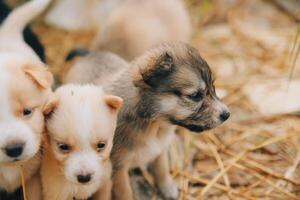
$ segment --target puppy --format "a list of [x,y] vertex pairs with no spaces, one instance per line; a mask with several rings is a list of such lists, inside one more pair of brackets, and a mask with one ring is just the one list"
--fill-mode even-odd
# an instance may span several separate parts
[[[113,198],[119,200],[129,200],[133,198],[129,179],[128,170],[134,167],[146,165],[150,168],[157,186],[159,190],[165,198],[172,199],[176,199],[178,196],[177,186],[170,175],[169,170],[167,153],[177,125],[198,133],[215,127],[221,124],[228,119],[230,114],[228,109],[225,104],[220,101],[215,92],[211,71],[207,63],[202,59],[197,50],[184,43],[178,42],[172,43],[165,43],[151,50],[139,57],[130,65],[121,66],[118,70],[97,70],[103,74],[97,76],[101,79],[107,77],[113,77],[104,84],[104,88],[107,93],[119,96],[124,99],[124,105],[119,112],[118,121],[111,157],[114,169],[113,176]],[[81,69],[79,67],[71,69],[67,80],[72,81],[71,73],[75,76],[77,70],[79,72],[86,68],[83,64]],[[101,65],[101,63],[94,63],[94,69]],[[96,83],[102,80],[89,80]]]
[[116,3],[122,0],[111,0],[107,1],[107,5],[102,5],[102,0],[57,0],[54,5],[45,18],[45,22],[50,25],[66,30],[72,31],[96,29],[99,25],[99,21],[105,20],[104,14],[111,11]]
[[[44,125],[43,107],[47,99],[51,92],[52,76],[50,72],[45,68],[45,64],[41,61],[31,48],[23,41],[22,33],[24,28],[34,17],[42,12],[46,7],[50,0],[34,0],[27,3],[23,6],[15,10],[5,19],[0,28],[0,105],[1,109],[0,116],[0,200],[11,199],[20,194],[21,180],[19,169],[21,166],[25,175],[28,197],[31,200],[41,199],[41,192],[39,174],[38,172],[40,164],[40,147]],[[22,199],[20,196],[16,199]]]
[[[39,39],[37,35],[33,32],[32,31],[28,25],[23,32],[23,36],[25,41],[35,52],[44,63],[45,61],[45,57],[44,48]],[[0,0],[0,24],[2,23],[9,14],[11,12],[11,8],[3,1],[5,0]]]
[[[76,49],[71,51],[68,55],[66,59],[68,61],[75,61],[74,65],[72,66],[70,70],[64,78],[63,82],[84,84],[93,83],[100,85],[102,85],[110,81],[114,76],[106,76],[107,74],[111,74],[115,75],[114,72],[120,71],[129,67],[129,63],[123,59],[116,55],[110,52],[100,51],[93,52],[85,51],[81,49]],[[77,56],[83,57],[79,59],[75,59]],[[96,68],[95,65],[99,65]]]
[[[191,32],[191,26],[189,16],[181,0],[153,0],[149,1],[143,0],[124,0],[115,5],[111,12],[108,13],[100,26],[100,30],[91,46],[91,50],[106,50],[117,54],[126,60],[131,61],[138,56],[142,55],[147,50],[163,42],[172,41],[180,41],[187,42],[190,40]],[[109,4],[111,0],[102,0],[103,6]]]
[[44,153],[41,172],[43,188],[44,200],[62,200],[87,199],[91,197],[95,200],[109,200],[111,193],[111,164],[109,156],[112,148],[114,132],[116,127],[117,113],[122,104],[122,99],[118,97],[104,94],[101,88],[91,85],[80,86],[78,85],[66,85],[59,88],[55,93],[55,97],[47,103],[44,112],[48,115],[46,124],[48,136]]

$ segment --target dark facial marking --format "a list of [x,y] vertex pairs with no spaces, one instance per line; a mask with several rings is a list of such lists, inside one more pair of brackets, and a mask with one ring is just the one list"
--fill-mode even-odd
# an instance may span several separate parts
[[204,95],[205,97],[205,92],[201,91],[203,90],[199,90],[195,92],[189,95],[188,94],[188,98],[196,102],[198,102],[203,99]]
[[57,108],[54,109],[50,111],[52,112],[50,112],[46,114],[45,115],[45,120],[48,121],[49,121],[54,114]]
[[190,58],[189,60],[190,60],[189,64],[192,68],[194,70],[198,71],[199,74],[200,72],[201,79],[205,82],[207,91],[207,94],[210,95],[215,96],[215,89],[213,84],[214,80],[212,77],[212,72],[209,66],[205,60],[201,57],[197,49],[193,48],[190,48],[189,52],[188,50],[188,54]]
[[174,64],[172,56],[168,53],[165,53],[159,60],[158,58],[159,61],[154,68],[149,70],[142,74],[143,80],[145,83],[152,87],[156,87],[160,85],[163,81],[164,82],[167,77],[171,74],[174,69]]
[[193,132],[199,133],[204,131],[210,129],[209,127],[205,126],[198,125],[192,124],[186,124],[183,122],[178,120],[172,119],[170,119],[170,120],[172,124],[180,126],[185,128]]
[[157,112],[161,109],[158,103],[156,102],[158,101],[156,97],[153,93],[149,91],[145,92],[146,91],[141,91],[140,93],[141,97],[141,101],[138,103],[137,108],[137,113],[139,117],[144,118],[153,118]]

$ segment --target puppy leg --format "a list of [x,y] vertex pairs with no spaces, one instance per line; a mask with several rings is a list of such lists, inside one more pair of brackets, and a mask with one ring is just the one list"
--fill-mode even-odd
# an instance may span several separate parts
[[40,175],[38,174],[37,174],[28,181],[26,185],[27,193],[27,195],[28,199],[33,200],[41,200],[42,198],[42,191]]
[[156,158],[150,165],[150,169],[152,173],[156,184],[158,188],[164,197],[168,199],[177,199],[179,195],[178,189],[176,184],[172,177],[171,176],[169,170],[169,164],[167,152],[164,152]]
[[130,178],[128,172],[129,172],[128,167],[123,167],[115,171],[115,172],[113,176],[113,198],[115,200],[133,200],[133,196],[131,187],[130,182]]
[[112,182],[113,181],[109,180],[107,182],[103,184],[103,186],[99,189],[95,195],[93,195],[93,200],[111,200],[111,196]]

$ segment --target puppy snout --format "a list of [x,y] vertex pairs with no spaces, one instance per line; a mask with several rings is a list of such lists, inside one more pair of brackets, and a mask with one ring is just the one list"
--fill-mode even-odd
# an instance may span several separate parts
[[220,120],[223,122],[227,120],[230,116],[230,112],[228,111],[223,111],[220,115]]
[[90,174],[86,174],[88,175],[77,175],[77,179],[79,183],[84,183],[82,184],[86,183],[90,182],[90,181],[92,177],[92,175]]
[[20,156],[23,152],[24,148],[24,143],[12,143],[14,144],[10,144],[5,147],[4,150],[7,156],[12,158],[16,158]]

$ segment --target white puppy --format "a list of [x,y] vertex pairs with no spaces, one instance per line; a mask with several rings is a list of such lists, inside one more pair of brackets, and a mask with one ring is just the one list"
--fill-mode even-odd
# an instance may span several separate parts
[[0,190],[5,192],[1,192],[0,199],[5,199],[1,195],[9,196],[21,187],[21,178],[19,172],[20,165],[22,166],[27,184],[28,198],[31,200],[41,199],[41,191],[39,181],[38,171],[40,164],[40,147],[44,125],[43,107],[51,91],[50,87],[52,83],[52,75],[47,70],[44,65],[33,51],[23,40],[22,32],[24,28],[33,18],[44,10],[51,0],[34,0],[27,3],[23,6],[13,11],[6,19],[0,28],[0,124]]
[[41,173],[42,177],[44,200],[58,200],[87,199],[92,196],[94,199],[109,200],[111,192],[111,172],[112,168],[109,156],[112,148],[114,133],[116,127],[117,113],[123,102],[121,98],[109,95],[105,95],[100,87],[89,85],[80,86],[78,85],[66,85],[59,88],[55,93],[55,97],[46,104],[45,111],[47,118],[46,126],[47,128],[47,140],[44,153]]

